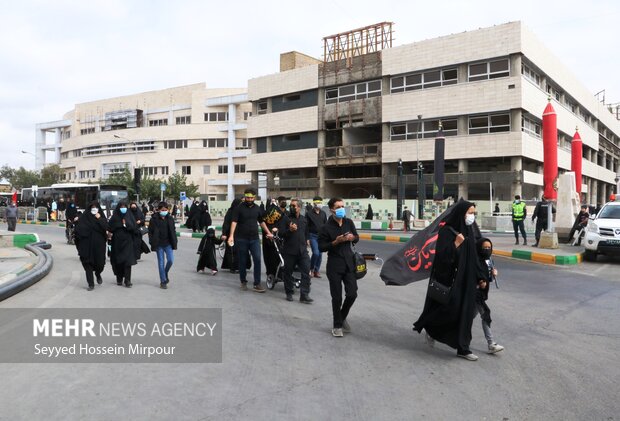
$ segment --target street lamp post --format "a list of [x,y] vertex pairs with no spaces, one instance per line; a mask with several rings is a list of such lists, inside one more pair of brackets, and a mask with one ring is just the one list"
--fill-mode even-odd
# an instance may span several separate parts
[[397,217],[400,221],[402,218],[402,214],[403,190],[403,170],[402,159],[399,159],[397,169]]
[[139,187],[135,181],[135,172],[136,168],[139,172],[138,161],[137,146],[136,142],[115,134],[113,136],[118,139],[124,140],[133,144],[135,160],[134,173],[134,186],[136,189],[136,202],[138,203],[140,202],[139,197],[139,193],[138,191]]
[[421,129],[422,119],[422,115],[418,115],[418,124],[416,138],[417,160],[417,165],[416,169],[417,173],[418,199],[418,219],[423,219],[424,213],[425,188],[423,177],[423,167],[420,162],[419,151],[419,142]]

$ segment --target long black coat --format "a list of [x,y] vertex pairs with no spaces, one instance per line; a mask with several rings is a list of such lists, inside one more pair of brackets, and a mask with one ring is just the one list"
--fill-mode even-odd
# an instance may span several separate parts
[[215,236],[215,231],[212,229],[208,229],[206,234],[203,237],[199,245],[198,249],[198,253],[200,256],[197,265],[197,271],[201,271],[205,268],[208,268],[212,270],[217,270],[217,266],[216,251],[215,246],[221,244],[223,240],[220,239]]
[[[109,223],[109,229],[112,233],[111,250],[110,259],[113,266],[131,266],[136,264],[135,248],[134,243],[138,229],[133,215],[129,209],[123,216],[119,209],[115,209]],[[123,226],[123,219],[126,221]]]
[[[449,302],[445,305],[438,303],[427,296],[423,311],[419,318],[414,324],[414,330],[420,332],[423,328],[434,339],[458,350],[466,351],[470,348],[472,323],[476,313],[475,302],[476,290],[480,268],[476,248],[476,242],[480,235],[476,225],[466,226],[464,222],[464,216],[468,208],[474,204],[463,201],[458,203],[456,208],[450,216],[445,226],[439,230],[433,267],[432,277],[446,286],[452,286]],[[465,237],[465,241],[457,248],[454,244],[457,233],[462,233]]]
[[[142,249],[142,235],[140,229],[135,233],[134,244],[134,252],[137,260],[141,259]],[[142,211],[138,207],[134,210],[130,208],[128,212],[132,213],[136,221],[142,221],[138,224],[136,224],[138,228],[145,226],[144,215]]]
[[79,219],[75,226],[76,244],[80,260],[91,265],[96,272],[101,272],[104,268],[106,260],[106,248],[108,224],[106,219],[101,215],[98,219],[87,210]]

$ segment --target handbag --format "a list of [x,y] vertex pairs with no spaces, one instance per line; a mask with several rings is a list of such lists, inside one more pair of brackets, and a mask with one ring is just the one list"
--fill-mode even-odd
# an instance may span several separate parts
[[444,305],[448,303],[450,296],[451,288],[439,282],[431,276],[428,287],[427,292],[427,296],[439,303]]
[[351,248],[353,252],[354,271],[356,279],[360,279],[364,277],[367,273],[367,264],[365,259],[362,254],[356,251],[355,247],[351,241]]

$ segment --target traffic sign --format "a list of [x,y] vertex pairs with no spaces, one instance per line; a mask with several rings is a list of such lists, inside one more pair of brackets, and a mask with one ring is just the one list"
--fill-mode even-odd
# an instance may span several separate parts
[[186,194],[186,192],[184,191],[182,192],[180,192],[180,201],[183,201],[187,199]]
[[163,191],[161,192],[166,191],[166,185],[165,183],[161,183],[160,186],[160,190]]

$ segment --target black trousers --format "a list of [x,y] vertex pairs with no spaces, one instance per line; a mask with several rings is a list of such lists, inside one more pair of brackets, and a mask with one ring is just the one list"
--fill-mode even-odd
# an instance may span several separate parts
[[7,218],[8,230],[14,232],[16,229],[16,223],[17,219],[15,218]]
[[540,239],[540,237],[542,230],[547,229],[547,222],[546,220],[540,221],[540,219],[536,219],[535,235],[536,243],[538,243]]
[[310,259],[307,251],[298,256],[285,254],[283,256],[285,264],[283,277],[285,290],[287,295],[294,293],[294,285],[293,276],[292,276],[295,266],[298,266],[301,273],[301,281],[300,290],[301,296],[307,296],[310,292],[310,278],[309,274],[310,268]]
[[[354,273],[346,270],[342,271],[338,271],[330,268],[329,261],[326,270],[326,274],[328,278],[330,286],[330,291],[332,299],[333,325],[334,328],[342,328],[342,322],[346,319],[351,308],[357,297],[357,280]],[[342,287],[344,283],[345,296],[344,303],[342,299]]]
[[83,267],[85,271],[87,282],[89,286],[94,286],[94,278],[93,271],[96,275],[98,279],[101,275],[101,271],[96,271],[94,267],[89,263],[84,261],[81,261]]
[[524,222],[523,220],[517,221],[513,220],[513,224],[514,234],[517,241],[518,241],[519,237],[519,229],[520,231],[522,236],[525,241],[526,239],[526,234],[524,226]]
[[116,276],[117,283],[123,283],[123,279],[126,285],[131,283],[131,270],[132,266],[128,265],[129,266],[119,265],[112,265],[113,269],[113,271]]

